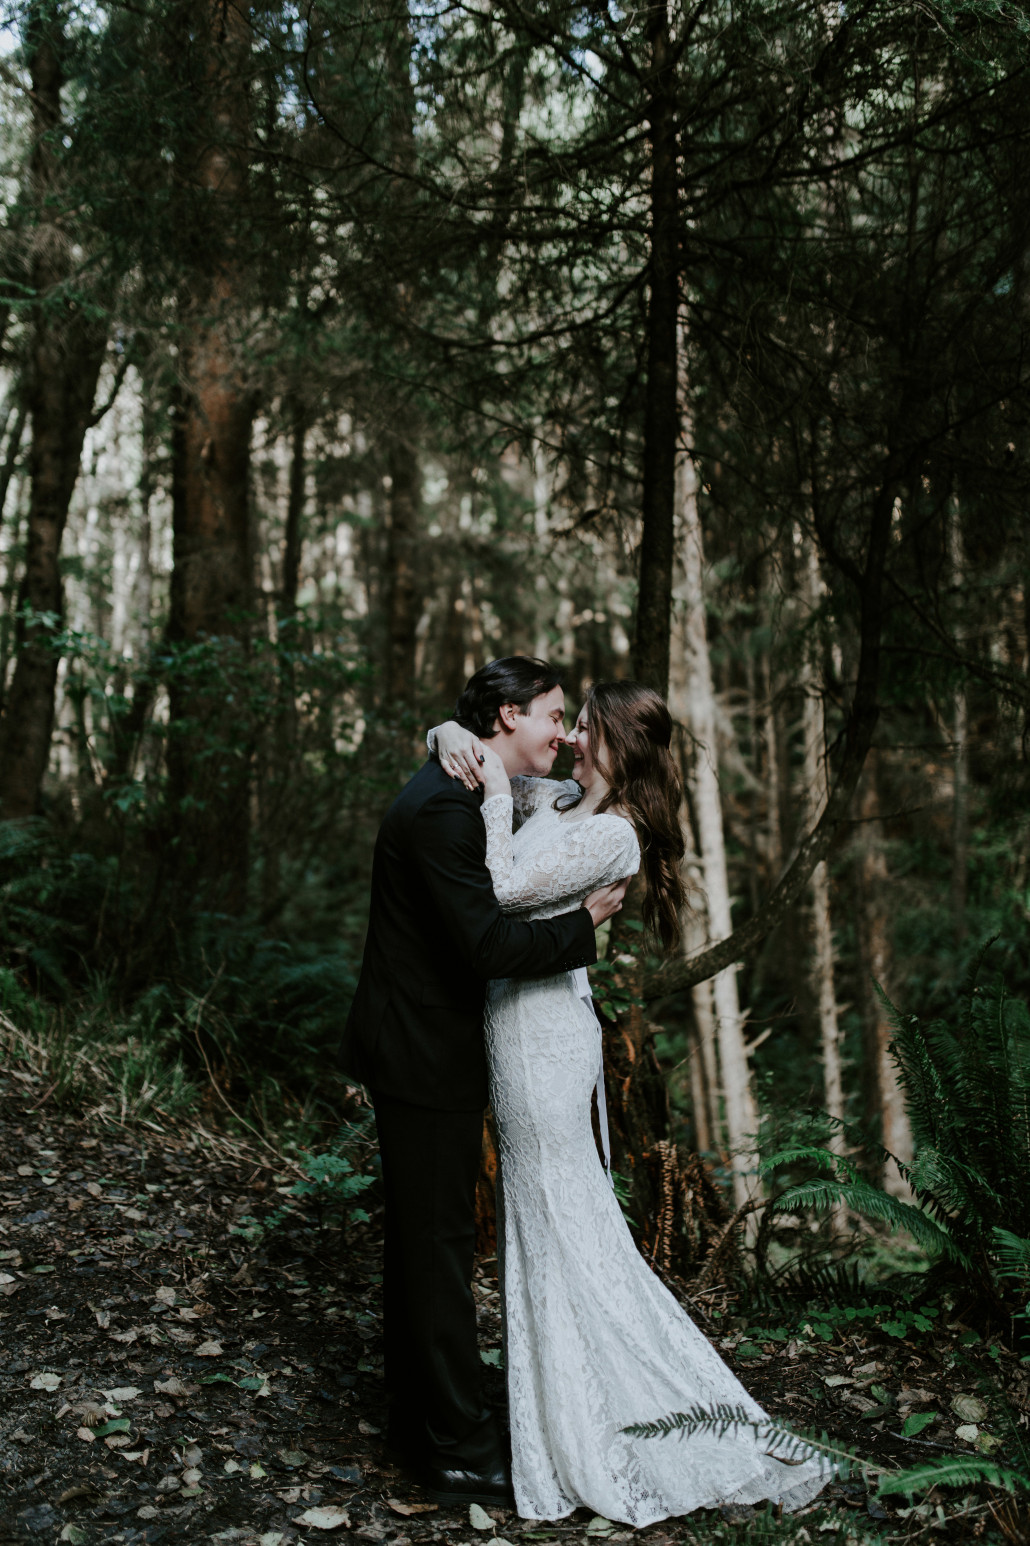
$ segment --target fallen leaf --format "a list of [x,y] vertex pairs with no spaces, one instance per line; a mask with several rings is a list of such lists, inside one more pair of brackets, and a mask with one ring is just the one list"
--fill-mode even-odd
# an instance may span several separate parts
[[306,1464],[310,1458],[303,1451],[283,1449],[277,1452],[277,1458],[281,1463],[289,1468],[295,1468]]
[[258,1546],[282,1546],[285,1537],[283,1532],[271,1531],[263,1534],[258,1537]]
[[219,1342],[211,1340],[201,1343],[196,1349],[196,1356],[201,1357],[218,1357],[223,1356],[223,1347]]
[[469,1522],[472,1528],[479,1531],[493,1531],[494,1522],[490,1515],[477,1503],[471,1503],[469,1509]]
[[322,1530],[332,1530],[340,1528],[349,1528],[350,1522],[348,1513],[341,1508],[329,1506],[310,1508],[296,1518],[295,1523],[304,1525]]
[[105,1438],[104,1442],[106,1446],[112,1449],[121,1449],[133,1442],[127,1433],[116,1433]]
[[201,1480],[202,1474],[201,1469],[194,1467],[186,1469],[183,1473],[182,1478],[183,1485],[188,1488],[196,1486]]
[[162,1394],[181,1399],[186,1398],[188,1394],[186,1387],[180,1379],[174,1375],[164,1382],[154,1380],[154,1393]]
[[154,1505],[146,1504],[137,1511],[136,1517],[146,1521],[159,1517],[161,1510]]
[[100,1329],[107,1329],[110,1325],[110,1312],[107,1310],[95,1310],[95,1316],[97,1324]]
[[968,1443],[974,1443],[979,1436],[979,1430],[976,1424],[962,1424],[955,1429],[956,1437]]
[[146,1218],[146,1214],[134,1208],[125,1208],[123,1212],[122,1216],[127,1219],[134,1222],[143,1222]]
[[825,1385],[829,1388],[836,1388],[853,1384],[854,1382],[853,1378],[846,1376],[834,1374],[823,1377]]
[[409,1517],[436,1511],[440,1506],[436,1503],[406,1503],[392,1498],[387,1500],[387,1506],[396,1513],[404,1517]]
[[87,1484],[77,1484],[66,1489],[59,1497],[57,1501],[60,1507],[72,1501],[94,1495],[94,1489]]
[[141,1393],[141,1389],[133,1386],[126,1386],[103,1392],[105,1399],[118,1404],[135,1400]]
[[75,1213],[81,1211],[84,1206],[84,1200],[81,1198],[67,1198],[67,1208],[69,1212]]
[[300,1486],[294,1486],[278,1493],[277,1495],[281,1500],[289,1505],[295,1504],[300,1499]]
[[238,1462],[232,1459],[227,1459],[223,1465],[223,1470],[225,1474],[230,1475],[235,1474],[243,1469]]
[[157,1289],[154,1296],[156,1302],[166,1306],[171,1306],[175,1304],[176,1292],[173,1287],[163,1286]]
[[59,1542],[71,1543],[71,1546],[82,1546],[88,1539],[87,1532],[80,1526],[72,1522],[65,1525],[58,1538]]
[[89,1195],[95,1198],[101,1198],[103,1195],[103,1189],[97,1182],[87,1182],[85,1189]]
[[250,1465],[248,1474],[253,1479],[260,1479],[266,1476],[266,1472],[256,1460]]
[[984,1402],[974,1395],[966,1393],[957,1393],[950,1402],[951,1410],[965,1422],[976,1423],[984,1421],[988,1415],[988,1409]]
[[35,1375],[30,1382],[30,1389],[49,1391],[54,1391],[60,1386],[62,1378],[60,1374],[49,1372],[42,1372]]
[[95,1436],[94,1432],[91,1428],[83,1426],[76,1430],[76,1437],[81,1440],[93,1443]]
[[938,1414],[934,1412],[927,1413],[912,1413],[906,1417],[902,1427],[902,1433],[904,1437],[911,1437],[917,1435],[936,1420]]
[[111,1332],[111,1339],[122,1344],[130,1344],[134,1342],[138,1339],[139,1333],[136,1328],[129,1328],[123,1331]]
[[606,1537],[611,1535],[615,1532],[616,1526],[612,1521],[603,1516],[596,1515],[589,1522],[586,1529],[586,1535],[594,1537]]
[[360,1433],[367,1436],[378,1436],[382,1430],[363,1419],[358,1422],[358,1428]]
[[188,1307],[180,1307],[177,1312],[179,1317],[184,1320],[189,1321],[195,1320],[199,1318],[196,1310]]
[[0,1285],[5,1285],[15,1283],[16,1279],[11,1275],[4,1272],[0,1272]]
[[101,1438],[116,1433],[127,1433],[131,1426],[128,1419],[121,1418],[112,1420],[93,1429],[95,1437]]

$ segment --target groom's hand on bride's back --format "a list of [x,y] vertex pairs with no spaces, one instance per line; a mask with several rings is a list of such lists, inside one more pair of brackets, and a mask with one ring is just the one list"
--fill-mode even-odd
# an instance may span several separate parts
[[590,914],[595,929],[621,909],[626,890],[632,877],[627,877],[591,893],[585,900],[582,905]]

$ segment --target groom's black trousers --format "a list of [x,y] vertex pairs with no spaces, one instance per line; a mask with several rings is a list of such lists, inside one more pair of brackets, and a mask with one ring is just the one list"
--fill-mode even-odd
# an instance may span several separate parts
[[449,1469],[488,1469],[497,1462],[501,1449],[495,1422],[482,1398],[475,1304],[471,1290],[475,1236],[475,1194],[482,1144],[483,1112],[443,1111],[417,1106],[372,1092],[385,1190],[384,1330],[386,1382],[391,1404],[390,1437],[420,1458]]

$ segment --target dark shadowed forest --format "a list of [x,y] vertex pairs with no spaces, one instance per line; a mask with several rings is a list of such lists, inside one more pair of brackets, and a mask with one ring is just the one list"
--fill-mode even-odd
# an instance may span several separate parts
[[[381,1197],[370,1108],[335,1056],[360,963],[377,824],[472,671],[504,654],[541,655],[564,669],[569,725],[592,682],[635,677],[667,695],[676,725],[689,898],[682,951],[662,958],[630,897],[590,974],[609,1027],[605,1057],[619,1197],[644,1254],[779,1421],[830,1446],[841,1477],[805,1516],[728,1509],[638,1531],[654,1543],[1030,1541],[1030,11],[1013,0],[707,0],[626,8],[615,0],[327,0],[246,6],[235,0],[8,0],[0,12],[0,1332],[0,1541],[209,1540],[278,1546],[321,1530],[392,1543],[631,1538],[619,1525],[578,1516],[553,1528],[435,1511],[384,1460],[378,1310]],[[483,1357],[501,1391],[490,1121],[478,1200]]]

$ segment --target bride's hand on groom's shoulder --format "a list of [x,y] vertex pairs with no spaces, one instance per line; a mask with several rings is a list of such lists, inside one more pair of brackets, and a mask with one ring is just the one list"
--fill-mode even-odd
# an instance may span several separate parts
[[463,783],[468,790],[475,791],[483,781],[484,748],[478,737],[453,721],[447,721],[429,731],[429,742],[439,761],[441,768],[451,777]]

